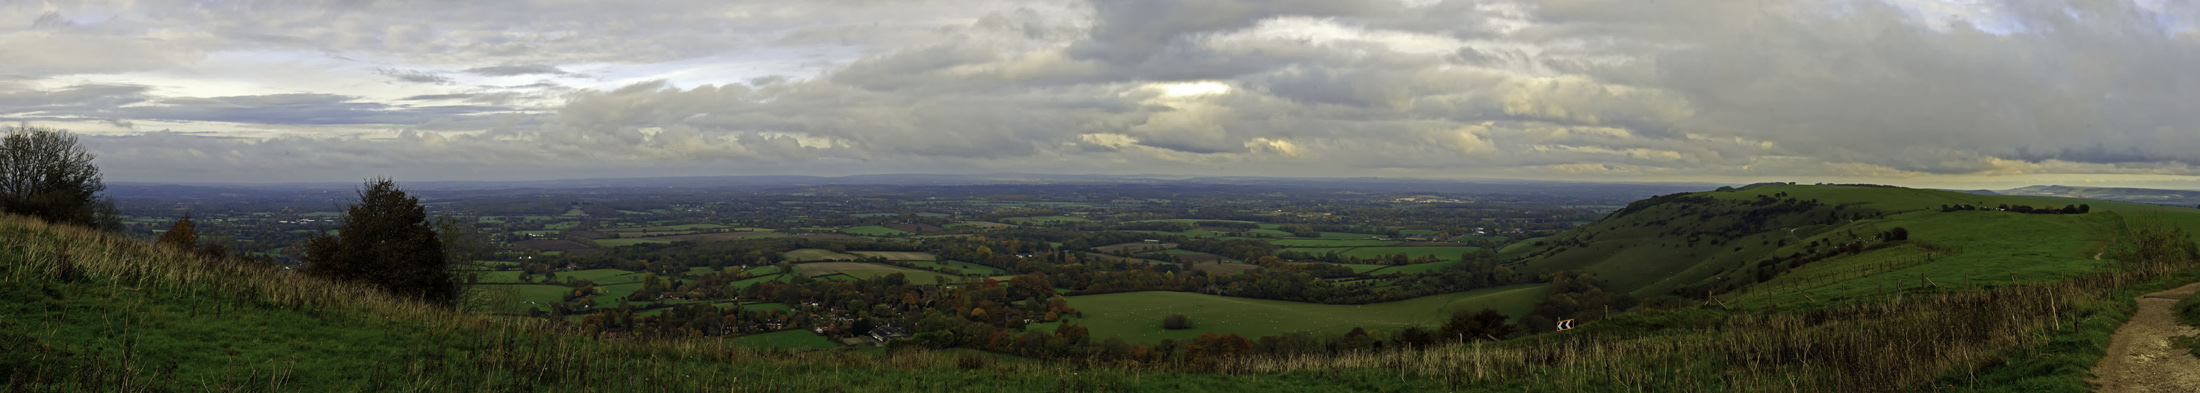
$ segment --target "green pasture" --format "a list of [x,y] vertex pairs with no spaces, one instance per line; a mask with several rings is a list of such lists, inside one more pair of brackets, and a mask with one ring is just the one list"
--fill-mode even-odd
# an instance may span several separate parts
[[876,225],[869,225],[846,228],[839,231],[852,235],[865,236],[891,236],[908,235],[913,233],[894,229]]
[[998,268],[966,262],[954,261],[920,261],[918,262],[913,262],[912,265],[928,268],[945,268],[956,273],[966,275],[975,275],[990,276],[1003,275],[1007,273],[1006,271]]
[[[1547,294],[1545,284],[1525,284],[1364,305],[1333,305],[1230,297],[1178,292],[1138,292],[1068,297],[1070,305],[1087,315],[1078,324],[1089,328],[1095,340],[1117,336],[1134,343],[1153,343],[1165,338],[1183,340],[1207,333],[1255,337],[1299,331],[1308,331],[1326,334],[1340,334],[1356,327],[1392,332],[1409,325],[1437,326],[1454,310],[1494,309],[1512,316],[1525,314]],[[1193,321],[1194,329],[1166,330],[1160,325],[1164,316],[1183,313]]]

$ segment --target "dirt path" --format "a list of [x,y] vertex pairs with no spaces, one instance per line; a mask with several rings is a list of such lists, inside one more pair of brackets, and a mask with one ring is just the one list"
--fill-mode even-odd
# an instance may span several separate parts
[[2174,304],[2200,290],[2200,283],[2193,283],[2174,289],[2142,295],[2136,299],[2139,307],[2133,318],[2115,332],[2105,357],[2091,370],[2095,377],[2089,381],[2096,385],[2096,392],[2200,392],[2200,360],[2184,349],[2171,347],[2169,337],[2199,334],[2200,330],[2176,323],[2173,308]]

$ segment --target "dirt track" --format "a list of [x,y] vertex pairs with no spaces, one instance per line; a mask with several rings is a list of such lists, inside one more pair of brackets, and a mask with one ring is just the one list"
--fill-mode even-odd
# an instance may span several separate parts
[[2142,295],[2136,299],[2139,307],[2133,318],[2115,332],[2106,355],[2091,371],[2096,376],[2088,382],[2095,384],[2097,392],[2200,392],[2200,360],[2184,349],[2170,346],[2170,337],[2200,334],[2200,330],[2176,323],[2173,308],[2174,304],[2200,290],[2200,283],[2193,283],[2174,289]]

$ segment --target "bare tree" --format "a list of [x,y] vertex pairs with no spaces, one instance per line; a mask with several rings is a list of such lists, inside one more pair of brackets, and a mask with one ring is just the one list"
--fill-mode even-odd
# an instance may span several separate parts
[[77,137],[65,131],[49,128],[27,127],[4,127],[6,135],[0,137],[0,211],[31,216],[53,222],[72,223],[104,230],[117,230],[122,227],[111,200],[98,196],[105,189],[98,168],[92,164],[94,156],[79,146]]

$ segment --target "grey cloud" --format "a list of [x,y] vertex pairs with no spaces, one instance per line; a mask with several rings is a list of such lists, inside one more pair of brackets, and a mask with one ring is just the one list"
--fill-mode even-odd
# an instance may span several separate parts
[[472,68],[464,71],[473,74],[491,76],[509,76],[545,74],[550,75],[568,75],[569,73],[555,66],[535,64],[536,65],[508,65]]
[[196,121],[213,121],[254,124],[323,125],[332,124],[407,125],[420,123],[443,117],[472,115],[509,110],[501,107],[452,105],[445,106],[401,107],[380,103],[358,101],[357,97],[327,94],[299,93],[251,96],[165,98],[142,105],[108,109],[117,118],[141,120]]
[[52,90],[30,90],[0,91],[0,115],[42,112],[55,112],[65,114],[77,114],[106,110],[125,105],[147,101],[149,87],[137,85],[115,85],[91,84],[73,86]]
[[441,85],[447,85],[453,83],[453,80],[447,77],[433,73],[415,70],[402,70],[385,68],[375,70],[376,73],[392,79],[396,81],[414,83],[423,83]]
[[440,94],[418,95],[402,98],[399,100],[408,101],[439,100],[467,99],[477,96],[474,94],[456,93],[458,94]]
[[[714,170],[901,172],[935,170],[1202,172],[1226,166],[1234,173],[1353,175],[1377,168],[1407,175],[1728,176],[1949,173],[2037,170],[2191,172],[2200,161],[2200,137],[2200,34],[2158,22],[2200,19],[2193,6],[2171,7],[2178,20],[2121,1],[2027,2],[1997,5],[2024,29],[2008,36],[1917,19],[1897,7],[1873,1],[1578,0],[1442,1],[1412,6],[1392,1],[1130,1],[1080,3],[912,2],[726,2],[526,7],[496,2],[452,4],[451,16],[492,9],[528,9],[484,18],[409,15],[400,2],[223,4],[163,16],[256,47],[307,48],[398,59],[406,69],[450,69],[435,64],[505,64],[463,71],[485,76],[564,75],[554,64],[637,64],[699,58],[775,46],[849,46],[861,59],[807,59],[825,72],[718,85],[665,81],[577,91],[551,82],[456,92],[429,85],[405,99],[380,103],[341,93],[162,99],[141,88],[91,87],[0,94],[0,110],[46,117],[225,122],[292,127],[305,136],[326,125],[365,125],[406,131],[360,138],[287,137],[253,141],[152,133],[101,140],[105,148],[137,154],[121,165],[150,173],[191,163],[262,157],[324,175],[359,168],[466,167],[466,173],[564,173],[601,168],[706,172]],[[1170,94],[1168,83],[1195,81],[1228,87],[1226,92]],[[386,76],[408,82],[449,83],[445,75],[392,69]],[[77,36],[136,42],[98,26],[59,26]],[[1281,18],[1322,23],[1253,34]],[[31,72],[0,67],[0,74],[48,76],[60,67]]]
[[1367,1],[1286,0],[1282,1],[1204,0],[1200,1],[1125,0],[1093,2],[1097,12],[1089,40],[1078,43],[1070,52],[1082,58],[1097,59],[1119,64],[1139,63],[1160,54],[1167,48],[1192,34],[1233,30],[1248,27],[1262,19],[1285,15],[1357,15],[1385,10],[1390,2]]

